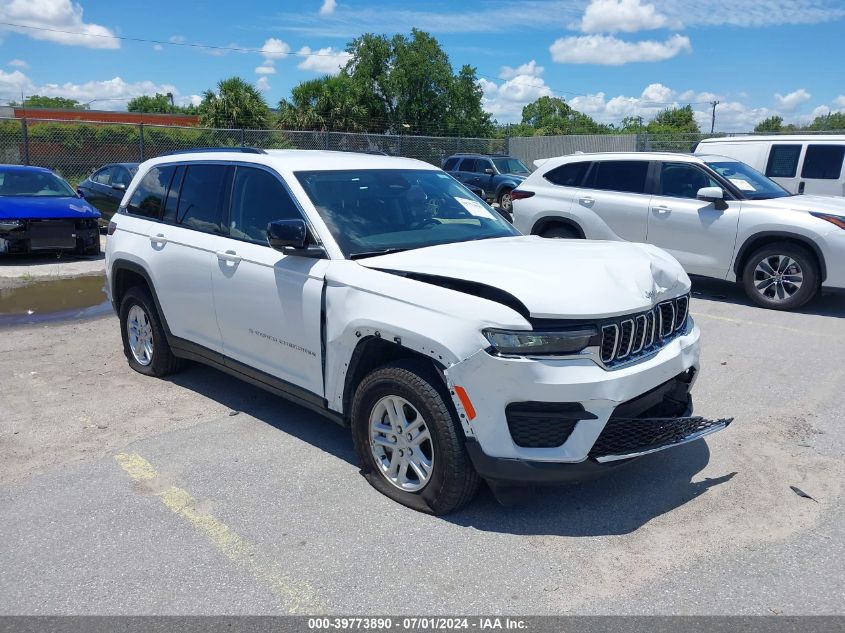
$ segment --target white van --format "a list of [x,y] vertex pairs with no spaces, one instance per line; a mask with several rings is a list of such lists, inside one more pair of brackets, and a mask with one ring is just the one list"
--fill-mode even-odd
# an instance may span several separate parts
[[697,155],[723,155],[743,162],[764,173],[792,193],[801,193],[831,196],[845,196],[845,174],[842,169],[845,156],[845,134],[817,135],[799,135],[743,136],[703,139],[693,152]]

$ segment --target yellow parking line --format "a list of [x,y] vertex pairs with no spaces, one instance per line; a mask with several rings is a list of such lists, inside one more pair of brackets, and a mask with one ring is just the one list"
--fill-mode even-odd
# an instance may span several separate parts
[[[206,536],[216,548],[232,562],[248,569],[258,580],[267,585],[284,600],[289,613],[303,613],[312,614],[324,612],[326,607],[318,598],[315,590],[309,583],[302,581],[294,581],[281,572],[277,563],[270,561],[262,561],[256,550],[229,527],[209,513],[201,512],[196,509],[196,500],[185,490],[172,485],[163,490],[155,493],[165,506],[188,521],[195,528]],[[134,480],[140,482],[150,481],[157,478],[158,474],[153,466],[139,454],[119,453],[114,457],[122,469]]]
[[691,315],[696,318],[703,317],[737,324],[757,327],[761,326],[778,329],[793,333],[806,335],[827,336],[828,335],[809,329],[801,329],[767,323],[736,319],[728,317],[719,316],[706,313],[694,312],[691,311]]

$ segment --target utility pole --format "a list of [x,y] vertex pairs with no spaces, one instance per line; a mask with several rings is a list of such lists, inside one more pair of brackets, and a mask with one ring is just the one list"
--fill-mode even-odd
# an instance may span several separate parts
[[717,100],[715,100],[710,102],[711,107],[712,106],[711,129],[711,134],[714,133],[715,125],[715,119],[716,107],[720,102]]

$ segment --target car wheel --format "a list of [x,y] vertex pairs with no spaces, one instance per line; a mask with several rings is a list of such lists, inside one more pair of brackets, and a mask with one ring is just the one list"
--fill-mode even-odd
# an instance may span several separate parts
[[572,228],[564,225],[555,225],[544,230],[540,235],[545,238],[564,239],[580,239],[580,235]]
[[124,352],[130,366],[136,371],[146,375],[160,377],[175,372],[181,365],[180,360],[174,356],[167,341],[151,296],[145,289],[137,286],[129,289],[122,300],[120,308],[120,321]]
[[509,214],[513,213],[512,212],[513,206],[513,202],[511,194],[512,189],[504,189],[500,194],[498,200],[499,205],[501,209]]
[[480,481],[464,447],[463,433],[459,426],[442,382],[433,370],[422,362],[405,360],[386,365],[373,371],[361,383],[355,393],[352,406],[352,426],[355,449],[363,466],[362,472],[374,488],[397,502],[417,510],[439,515],[454,511],[469,502],[477,491]]
[[760,248],[747,258],[743,271],[743,286],[749,298],[758,305],[771,309],[788,310],[797,308],[807,303],[817,294],[820,279],[818,263],[812,253],[804,247],[790,243],[774,243]]

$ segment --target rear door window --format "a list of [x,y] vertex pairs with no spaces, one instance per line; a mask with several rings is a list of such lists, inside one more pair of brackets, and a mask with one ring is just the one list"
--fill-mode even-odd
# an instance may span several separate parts
[[580,185],[590,165],[590,162],[573,162],[558,167],[545,174],[543,178],[556,185],[570,187],[576,187]]
[[160,219],[164,205],[164,200],[167,194],[171,179],[174,172],[174,167],[170,166],[154,167],[149,170],[133,193],[127,208],[129,214],[156,220]]
[[790,178],[796,176],[798,162],[802,147],[800,144],[781,145],[772,145],[767,164],[765,175],[769,177],[775,177]]
[[176,214],[176,224],[199,231],[213,233],[224,233],[223,212],[225,195],[231,184],[233,167],[226,165],[197,164],[187,166],[182,182]]
[[593,163],[593,167],[587,180],[586,187],[594,189],[612,191],[642,194],[646,192],[646,180],[650,161],[642,161],[600,161]]
[[843,159],[845,156],[845,145],[809,145],[806,152],[801,174],[802,178],[813,179],[838,179],[842,171]]
[[471,172],[476,172],[476,159],[472,158],[468,158],[463,160],[460,166],[460,171]]
[[268,223],[279,220],[302,219],[302,215],[287,190],[278,178],[269,172],[261,169],[239,166],[236,170],[232,190],[229,220],[229,237],[245,240],[268,246],[267,235]]

